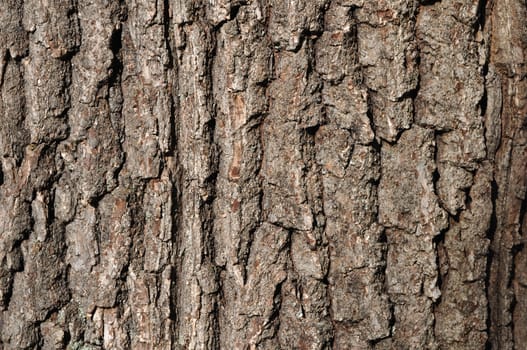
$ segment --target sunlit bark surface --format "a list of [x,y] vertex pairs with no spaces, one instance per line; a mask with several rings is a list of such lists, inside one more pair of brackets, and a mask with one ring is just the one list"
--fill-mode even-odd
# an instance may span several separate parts
[[0,0],[0,349],[527,349],[527,220],[526,213],[527,119],[527,4],[521,0],[379,0],[47,0]]

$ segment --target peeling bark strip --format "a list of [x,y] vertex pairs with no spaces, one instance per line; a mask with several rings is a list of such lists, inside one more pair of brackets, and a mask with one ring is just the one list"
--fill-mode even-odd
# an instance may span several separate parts
[[57,1],[2,0],[0,10],[0,349],[524,349],[527,343],[527,34],[525,1],[444,0],[440,1],[278,0]]

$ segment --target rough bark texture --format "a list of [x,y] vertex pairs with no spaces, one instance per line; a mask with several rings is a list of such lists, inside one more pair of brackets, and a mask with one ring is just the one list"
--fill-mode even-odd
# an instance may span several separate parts
[[0,0],[0,349],[524,349],[527,345],[527,219],[526,213],[527,119],[527,3],[522,0],[381,0],[158,0]]

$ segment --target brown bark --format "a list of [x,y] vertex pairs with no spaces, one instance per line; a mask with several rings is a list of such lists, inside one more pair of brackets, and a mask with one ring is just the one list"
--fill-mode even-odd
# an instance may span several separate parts
[[2,0],[0,7],[0,276],[0,349],[523,349],[527,343],[526,167],[527,161],[527,4],[520,0],[489,1],[239,0],[170,0],[72,1]]

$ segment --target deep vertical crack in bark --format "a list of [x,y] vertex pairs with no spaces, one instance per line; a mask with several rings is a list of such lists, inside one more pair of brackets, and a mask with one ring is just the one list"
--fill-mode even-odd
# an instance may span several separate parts
[[517,305],[525,303],[525,289],[520,287],[518,282],[524,279],[525,266],[515,265],[516,249],[523,239],[522,224],[522,211],[526,188],[525,177],[526,150],[525,131],[522,126],[525,113],[525,94],[519,91],[524,90],[527,83],[524,78],[526,69],[525,63],[526,45],[524,38],[527,31],[517,18],[527,15],[526,4],[516,1],[507,1],[506,3],[492,2],[489,13],[490,23],[490,55],[489,73],[493,71],[497,74],[494,83],[498,82],[497,89],[503,97],[499,113],[502,124],[501,130],[496,130],[501,136],[501,142],[497,142],[494,176],[497,185],[496,202],[496,229],[492,243],[493,256],[490,262],[489,291],[490,321],[490,344],[493,348],[498,346],[507,349],[518,348],[525,342],[526,336],[522,326],[526,319],[525,315]]

